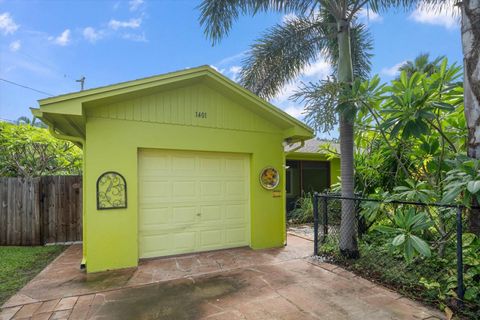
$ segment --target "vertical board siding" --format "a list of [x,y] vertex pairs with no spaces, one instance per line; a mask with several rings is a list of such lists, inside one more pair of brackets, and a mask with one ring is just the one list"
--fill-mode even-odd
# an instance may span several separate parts
[[82,241],[82,176],[47,176],[39,178],[0,178],[0,245],[42,245],[48,243],[55,243],[77,241]]
[[[278,133],[280,129],[261,116],[246,109],[224,94],[218,92],[208,86],[200,84],[169,90],[144,96],[100,106],[87,111],[87,116],[92,117],[169,124],[215,128],[252,131],[261,132]],[[207,112],[207,118],[196,118],[196,112]]]

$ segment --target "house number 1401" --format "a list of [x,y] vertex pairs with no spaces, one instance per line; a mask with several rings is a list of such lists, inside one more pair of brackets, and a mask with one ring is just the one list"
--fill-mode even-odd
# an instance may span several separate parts
[[207,118],[207,112],[197,112],[199,111],[195,112],[195,117],[198,118]]

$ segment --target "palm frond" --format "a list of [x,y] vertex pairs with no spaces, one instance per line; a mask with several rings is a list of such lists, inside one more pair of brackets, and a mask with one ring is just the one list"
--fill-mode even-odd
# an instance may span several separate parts
[[32,121],[29,117],[25,116],[23,116],[19,117],[16,121],[16,124],[31,124],[32,122]]
[[257,40],[252,46],[249,54],[243,62],[243,66],[240,74],[241,78],[241,84],[259,96],[266,98],[273,97],[287,83],[299,75],[306,66],[322,54],[328,57],[331,53],[326,46],[327,38],[332,35],[325,34],[325,30],[328,30],[328,24],[325,24],[320,15],[312,15],[308,17],[297,17],[275,26],[266,32],[263,37]]
[[429,53],[421,53],[412,61],[407,61],[399,67],[399,72],[405,71],[408,77],[412,76],[416,72],[422,73],[430,75],[438,71],[440,68],[441,63],[445,56],[439,56],[433,60],[430,60],[430,56]]
[[364,24],[354,24],[351,29],[351,42],[352,58],[354,78],[357,79],[368,79],[371,69],[371,59],[374,55],[370,52],[373,50],[373,41],[372,36],[370,32]]
[[380,12],[384,12],[389,9],[394,8],[402,8],[405,10],[409,10],[415,7],[424,1],[439,2],[446,1],[448,0],[368,0],[368,5],[372,10],[372,11],[376,13]]
[[338,108],[340,92],[344,89],[344,85],[336,81],[335,77],[330,77],[325,80],[322,80],[317,83],[303,83],[299,91],[292,96],[294,100],[305,105],[304,114],[305,112],[305,120],[316,132],[321,131],[326,132],[331,131],[338,122]]
[[234,22],[242,15],[254,15],[259,12],[273,11],[303,14],[310,10],[313,11],[317,4],[317,1],[307,0],[204,0],[198,7],[201,13],[200,18],[200,23],[204,29],[205,35],[211,40],[213,44],[217,43],[222,37],[227,36]]

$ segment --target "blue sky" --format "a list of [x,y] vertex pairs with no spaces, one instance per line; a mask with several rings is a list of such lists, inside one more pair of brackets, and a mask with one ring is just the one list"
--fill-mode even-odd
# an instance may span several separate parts
[[[283,21],[285,14],[261,14],[254,17],[242,17],[234,26],[229,36],[213,47],[205,37],[198,22],[199,12],[197,8],[199,1],[179,0],[85,1],[14,1],[0,0],[0,79],[10,81],[50,94],[55,95],[79,90],[79,84],[74,81],[82,76],[86,77],[85,88],[90,88],[201,65],[212,65],[227,76],[235,80],[242,59],[247,54],[250,44],[264,32],[267,28]],[[362,12],[362,18],[369,26],[374,38],[373,74],[379,74],[384,82],[394,78],[399,64],[412,59],[422,52],[429,52],[433,56],[446,55],[450,61],[461,63],[462,57],[458,20],[449,13],[418,9],[405,12],[399,10],[386,12],[379,15],[366,11]],[[37,100],[48,96],[47,95],[0,80],[0,119],[14,120],[23,115],[31,116],[28,107],[37,107]],[[330,74],[332,68],[320,58],[304,71],[304,75],[289,85],[271,102],[293,115],[301,119],[302,106],[288,99],[300,81],[317,81]]]

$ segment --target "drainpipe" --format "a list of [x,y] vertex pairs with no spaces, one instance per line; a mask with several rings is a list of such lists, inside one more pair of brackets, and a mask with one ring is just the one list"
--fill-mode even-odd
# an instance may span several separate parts
[[83,146],[85,142],[84,138],[72,136],[60,134],[55,131],[55,127],[53,125],[49,125],[49,131],[52,136],[58,139],[71,141],[75,143],[81,144]]

